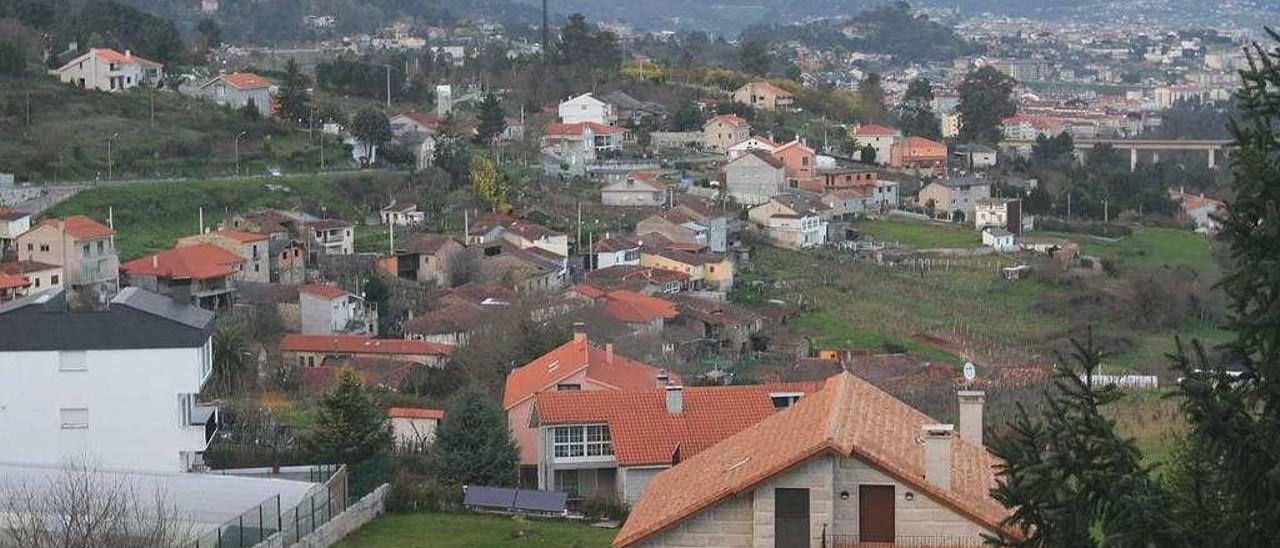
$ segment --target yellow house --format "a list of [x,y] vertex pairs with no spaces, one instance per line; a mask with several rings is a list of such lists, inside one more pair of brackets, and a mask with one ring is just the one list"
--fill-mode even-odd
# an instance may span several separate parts
[[641,253],[640,266],[684,273],[688,275],[691,287],[703,285],[716,290],[728,290],[733,286],[734,267],[732,262],[722,255],[711,253],[694,253],[671,248],[646,248]]

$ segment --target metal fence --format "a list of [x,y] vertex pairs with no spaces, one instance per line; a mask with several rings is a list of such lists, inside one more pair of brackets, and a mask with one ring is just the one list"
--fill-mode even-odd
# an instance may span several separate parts
[[985,541],[979,537],[943,535],[896,535],[892,541],[863,541],[858,534],[827,534],[824,538],[824,548],[860,548],[879,547],[890,548],[894,546],[909,546],[921,548],[965,548],[986,546]]
[[248,548],[261,542],[281,529],[282,523],[280,495],[275,495],[227,522],[197,538],[193,548]]
[[348,468],[344,465],[337,468],[325,482],[325,488],[305,498],[292,508],[286,509],[282,515],[282,530],[284,537],[284,545],[291,545],[331,520],[333,516],[339,514],[346,509],[348,501]]

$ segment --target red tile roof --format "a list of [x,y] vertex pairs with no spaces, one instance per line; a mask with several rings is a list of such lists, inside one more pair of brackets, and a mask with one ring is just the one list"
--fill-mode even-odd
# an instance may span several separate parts
[[659,368],[616,354],[610,362],[607,350],[590,345],[584,334],[575,334],[574,339],[522,366],[511,371],[507,376],[503,403],[504,409],[508,410],[538,393],[555,386],[559,381],[584,371],[588,379],[615,390],[640,389],[654,386]]
[[281,350],[292,352],[313,352],[339,354],[421,355],[449,355],[454,351],[452,346],[433,342],[398,339],[378,339],[349,335],[315,335],[287,334],[280,342]]
[[425,408],[397,407],[393,407],[388,410],[388,417],[393,418],[435,419],[439,420],[444,417],[445,411],[441,409]]
[[593,122],[561,123],[553,122],[545,125],[543,129],[543,134],[551,136],[581,136],[588,128],[595,134],[600,135],[617,134],[626,132],[625,128],[609,126]]
[[946,148],[945,144],[916,136],[911,136],[904,139],[900,146],[911,148],[935,148],[939,147]]
[[737,127],[746,127],[750,125],[746,120],[734,114],[720,114],[708,120],[704,127],[714,122],[718,121],[730,126]]
[[660,319],[668,319],[675,318],[678,314],[675,306],[670,302],[660,298],[649,296],[629,290],[619,290],[608,293],[605,297],[604,312],[617,321],[628,323],[646,323]]
[[73,215],[64,219],[48,218],[42,221],[40,225],[46,225],[65,230],[67,234],[78,240],[95,238],[108,237],[114,234],[113,230],[107,226],[83,215]]
[[220,247],[209,244],[200,244],[174,248],[128,262],[120,266],[121,271],[131,275],[152,276],[164,278],[205,280],[231,276],[236,270],[236,266],[243,263],[243,259],[237,255]]
[[989,496],[999,461],[983,448],[969,444],[956,436],[952,442],[952,488],[946,489],[924,480],[924,448],[918,441],[922,427],[936,421],[848,372],[827,379],[820,391],[803,398],[791,408],[768,417],[657,476],[648,487],[614,541],[614,547],[633,546],[735,495],[748,492],[767,480],[817,455],[830,454],[845,458],[858,458],[992,531],[1009,512]]
[[894,129],[880,125],[874,124],[867,124],[859,127],[853,131],[853,136],[890,136],[897,135],[898,131]]
[[568,290],[577,293],[590,299],[597,299],[605,297],[608,293],[604,290],[585,283],[581,283],[575,285]]
[[740,386],[682,387],[683,410],[679,413],[668,413],[666,389],[651,388],[642,390],[610,391],[549,391],[536,395],[536,416],[540,425],[608,423],[615,456],[619,466],[634,466],[671,464],[678,450],[680,460],[687,459],[726,438],[774,414],[770,393],[813,393],[821,387],[818,382]]
[[264,78],[256,74],[250,73],[230,73],[222,74],[218,77],[237,89],[246,89],[269,88],[271,84]]
[[61,269],[62,267],[57,265],[28,260],[18,260],[0,264],[0,273],[11,275],[18,275],[54,269]]
[[224,237],[235,241],[244,244],[267,240],[269,236],[250,232],[227,229],[219,229],[212,232],[211,234]]
[[738,161],[739,159],[747,157],[748,155],[753,156],[763,161],[775,169],[782,169],[786,166],[782,161],[775,157],[768,151],[760,149],[752,149],[747,151],[747,153],[728,163],[732,164]]
[[0,274],[0,289],[11,289],[25,287],[29,286],[31,283],[29,279],[23,276]]
[[304,286],[300,289],[301,292],[324,298],[331,300],[343,298],[347,297],[350,293],[338,286],[326,283],[311,283]]
[[111,63],[126,64],[147,64],[155,66],[164,66],[160,63],[128,53],[122,53],[116,50],[109,48],[91,48],[91,53],[94,53],[100,59]]

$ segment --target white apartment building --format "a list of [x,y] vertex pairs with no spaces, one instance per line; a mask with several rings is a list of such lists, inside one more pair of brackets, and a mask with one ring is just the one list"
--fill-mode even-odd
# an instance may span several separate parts
[[617,119],[612,105],[595,97],[591,93],[586,93],[561,102],[558,106],[558,115],[562,123],[569,124],[588,122],[610,126],[614,125]]
[[213,313],[135,287],[125,288],[101,311],[68,310],[65,294],[60,288],[31,295],[0,307],[0,441],[0,462],[58,465],[82,460],[104,468],[182,473],[202,464],[202,456],[217,428],[217,408],[197,404],[197,396],[212,374]]

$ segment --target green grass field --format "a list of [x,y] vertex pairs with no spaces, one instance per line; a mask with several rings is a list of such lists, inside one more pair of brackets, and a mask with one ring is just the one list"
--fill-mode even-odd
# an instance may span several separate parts
[[205,227],[215,226],[228,215],[263,207],[293,208],[311,204],[323,204],[332,214],[348,218],[357,218],[353,203],[344,196],[336,182],[340,176],[328,175],[148,183],[98,187],[84,191],[52,209],[49,214],[60,216],[81,214],[105,221],[109,211],[113,212],[117,234],[116,245],[123,261],[172,247],[179,237],[198,233],[200,209],[204,210]]
[[878,239],[890,242],[896,242],[918,248],[957,248],[981,246],[981,236],[968,224],[949,224],[902,220],[863,220],[856,223],[857,229]]
[[502,516],[471,514],[387,514],[376,519],[337,544],[336,548],[402,548],[417,547],[450,548],[529,547],[580,548],[608,548],[617,530],[597,528],[581,523],[546,520],[528,520]]
[[1079,243],[1083,254],[1097,256],[1114,261],[1123,268],[1136,268],[1167,265],[1172,266],[1185,265],[1216,272],[1216,267],[1206,237],[1188,230],[1149,227],[1138,229],[1130,236],[1114,242],[1076,233],[1038,232],[1030,233],[1035,236],[1049,236],[1067,238]]

